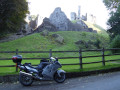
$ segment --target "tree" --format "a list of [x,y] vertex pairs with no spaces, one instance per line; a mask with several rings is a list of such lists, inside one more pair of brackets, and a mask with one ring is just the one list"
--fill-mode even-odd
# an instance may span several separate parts
[[120,1],[118,0],[103,0],[104,3],[106,7],[110,10],[118,8],[118,7],[120,3]]
[[107,23],[109,25],[109,29],[107,30],[111,37],[113,38],[117,35],[120,35],[120,0],[103,0],[104,3],[108,9],[109,11],[110,9],[110,15],[111,15]]
[[1,0],[0,3],[0,34],[3,33],[14,32],[18,30],[19,30],[19,29],[24,22],[25,24],[25,20],[24,20],[26,16],[27,13],[29,13],[28,8],[28,2],[25,0]]
[[[110,48],[120,48],[120,35],[119,35],[115,36],[115,37],[110,44]],[[120,54],[120,50],[112,50],[112,53],[118,53],[119,52]]]
[[108,23],[107,24],[111,27],[108,29],[108,33],[109,32],[111,37],[116,37],[114,36],[120,34],[120,6],[119,6],[116,12],[112,15],[108,21]]

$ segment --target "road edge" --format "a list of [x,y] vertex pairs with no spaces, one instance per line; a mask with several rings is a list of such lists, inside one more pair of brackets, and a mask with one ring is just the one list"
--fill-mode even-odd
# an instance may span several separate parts
[[[93,75],[106,73],[113,72],[120,71],[120,67],[116,67],[118,68],[113,68],[102,70],[89,71],[79,72],[72,72],[66,73],[66,78],[71,78],[80,77]],[[18,79],[18,75],[6,75],[4,76],[0,76],[0,83],[5,83],[10,82],[8,83],[12,82],[10,83],[15,82],[20,81]]]

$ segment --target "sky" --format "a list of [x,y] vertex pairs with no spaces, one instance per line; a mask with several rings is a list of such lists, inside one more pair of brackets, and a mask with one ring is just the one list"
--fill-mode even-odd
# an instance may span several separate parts
[[81,8],[81,14],[84,15],[87,13],[88,15],[90,14],[94,14],[92,15],[96,16],[96,23],[106,29],[107,27],[106,23],[109,17],[108,11],[107,10],[103,2],[101,1],[103,0],[28,0],[29,3],[30,1],[29,6],[30,13],[31,15],[35,15],[39,14],[39,24],[41,23],[43,18],[46,17],[50,18],[49,17],[52,12],[53,12],[56,7],[61,7],[61,10],[66,14],[69,19],[70,19],[70,14],[71,12],[75,12],[78,13],[78,7],[80,4]]

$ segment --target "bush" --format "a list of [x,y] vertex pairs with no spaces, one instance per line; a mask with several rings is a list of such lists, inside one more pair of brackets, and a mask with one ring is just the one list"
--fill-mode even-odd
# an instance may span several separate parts
[[47,30],[43,30],[41,33],[41,35],[46,36],[50,35],[49,34],[49,31]]
[[96,42],[95,40],[94,44],[99,50],[100,47],[100,43],[102,42],[98,39],[96,39]]
[[82,36],[86,37],[87,33],[86,35],[86,32],[82,32]]
[[[119,35],[115,36],[115,37],[112,41],[110,45],[110,48],[120,48],[120,35]],[[115,53],[120,52],[120,50],[112,50],[112,53]]]

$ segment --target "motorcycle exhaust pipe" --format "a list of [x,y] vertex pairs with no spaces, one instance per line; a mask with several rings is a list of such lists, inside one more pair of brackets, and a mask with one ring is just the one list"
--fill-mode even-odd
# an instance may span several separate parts
[[32,74],[21,71],[18,73],[30,76],[34,76]]
[[28,73],[21,71],[18,73],[22,74],[33,77],[35,79],[41,80],[44,79],[40,77],[36,77],[29,73]]

